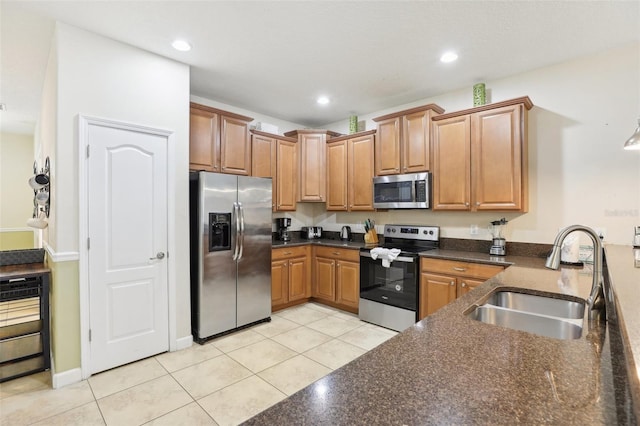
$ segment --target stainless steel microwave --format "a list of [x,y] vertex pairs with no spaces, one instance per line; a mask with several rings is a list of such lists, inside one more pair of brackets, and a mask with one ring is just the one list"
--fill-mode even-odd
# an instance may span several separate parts
[[427,172],[421,173],[381,176],[373,178],[374,208],[387,209],[426,209],[430,208],[430,202],[431,174]]

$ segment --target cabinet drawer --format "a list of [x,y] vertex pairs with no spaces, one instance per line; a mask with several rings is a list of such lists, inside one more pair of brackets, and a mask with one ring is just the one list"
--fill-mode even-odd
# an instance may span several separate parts
[[423,258],[421,261],[421,270],[431,272],[449,274],[460,276],[470,277],[482,279],[488,279],[503,271],[504,267],[500,266],[468,262],[454,261],[438,259],[429,259]]
[[286,259],[295,257],[308,256],[309,246],[307,245],[303,246],[299,246],[282,248],[278,248],[272,249],[272,260]]
[[315,255],[318,256],[333,259],[351,261],[356,262],[360,262],[359,254],[359,250],[353,249],[348,249],[333,247],[319,246],[315,246]]

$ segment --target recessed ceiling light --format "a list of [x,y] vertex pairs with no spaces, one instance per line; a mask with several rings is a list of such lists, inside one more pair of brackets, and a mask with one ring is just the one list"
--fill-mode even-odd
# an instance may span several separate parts
[[454,61],[457,60],[458,56],[456,53],[452,52],[447,52],[443,54],[440,59],[442,63],[449,63]]
[[186,52],[191,50],[191,45],[187,42],[183,40],[176,40],[172,43],[172,47],[177,50],[180,51]]
[[318,104],[325,105],[329,103],[330,101],[328,97],[324,96],[320,96],[319,98],[318,96],[317,102]]

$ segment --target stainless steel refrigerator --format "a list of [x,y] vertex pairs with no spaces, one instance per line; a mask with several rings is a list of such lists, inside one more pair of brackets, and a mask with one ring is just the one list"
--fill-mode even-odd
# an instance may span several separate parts
[[270,178],[248,177],[206,172],[191,172],[190,178],[191,309],[192,313],[192,330],[195,341],[202,343],[212,337],[250,324],[270,320],[271,302],[272,183]]

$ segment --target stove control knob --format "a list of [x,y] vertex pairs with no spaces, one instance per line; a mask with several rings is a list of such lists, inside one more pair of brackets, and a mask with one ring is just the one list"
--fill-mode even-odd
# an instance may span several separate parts
[[430,232],[429,230],[429,234],[432,235],[435,233],[431,230]]
[[392,229],[392,233],[395,233],[396,231],[396,229]]
[[427,230],[423,230],[423,234],[428,234],[428,231]]

